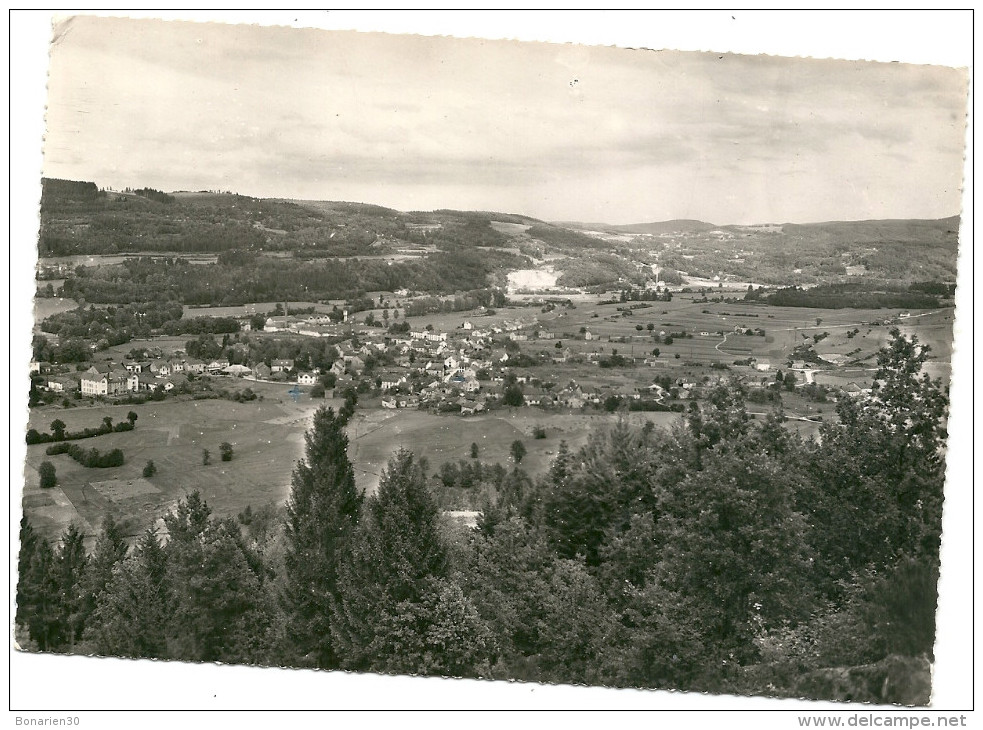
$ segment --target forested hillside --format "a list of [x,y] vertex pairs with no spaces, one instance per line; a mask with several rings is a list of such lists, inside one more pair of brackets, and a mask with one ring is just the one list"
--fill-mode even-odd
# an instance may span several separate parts
[[287,251],[324,256],[377,256],[409,245],[443,250],[504,245],[508,239],[488,225],[491,220],[536,222],[531,219],[505,214],[451,211],[404,213],[379,206],[355,203],[262,199],[231,193],[208,192],[167,194],[148,188],[120,192],[99,190],[94,183],[45,179],[42,186],[41,225],[39,252],[41,257],[146,252],[194,253],[216,253],[233,249],[270,252]]
[[187,305],[233,305],[282,299],[305,301],[356,298],[368,291],[392,291],[403,289],[439,294],[487,288],[506,267],[524,265],[526,258],[498,251],[484,253],[463,250],[436,253],[424,259],[413,259],[394,263],[378,260],[338,261],[298,261],[290,259],[266,259],[253,256],[219,261],[211,265],[198,265],[179,258],[132,258],[120,264],[91,268],[80,267],[63,285],[59,295],[88,302],[123,304],[175,300]]
[[[271,298],[342,298],[360,290],[407,288],[438,294],[504,284],[507,271],[532,267],[531,258],[551,260],[561,273],[560,286],[583,287],[646,279],[654,264],[667,273],[683,272],[690,277],[786,286],[862,281],[875,292],[902,282],[955,282],[959,218],[930,221],[866,221],[748,226],[718,226],[687,220],[580,230],[511,213],[445,210],[405,212],[363,203],[259,199],[227,192],[165,193],[149,188],[120,192],[99,190],[93,183],[47,179],[43,181],[39,249],[40,257],[122,254],[212,255],[243,269],[235,272],[200,261],[174,270],[154,270],[149,295],[175,297],[187,304],[237,304]],[[118,290],[105,282],[132,272],[117,269],[98,275],[102,281],[84,281],[81,270],[69,278],[63,295],[98,303],[133,301],[144,281],[127,281],[128,289]]]

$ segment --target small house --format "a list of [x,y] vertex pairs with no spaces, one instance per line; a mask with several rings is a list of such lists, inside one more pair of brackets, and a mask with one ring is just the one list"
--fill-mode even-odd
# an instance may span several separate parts
[[150,372],[157,377],[167,377],[171,372],[170,364],[166,361],[162,360],[156,360],[151,363]]

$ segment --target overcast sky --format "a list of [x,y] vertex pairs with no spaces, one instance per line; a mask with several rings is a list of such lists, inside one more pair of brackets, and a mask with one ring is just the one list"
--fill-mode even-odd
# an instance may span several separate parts
[[966,100],[966,72],[937,66],[799,59],[250,26],[78,17],[56,26],[51,54],[44,175],[93,181],[101,186],[231,190],[254,196],[363,201],[408,210],[455,208],[517,212],[544,219],[625,223],[685,218],[732,223],[943,217],[960,213]]

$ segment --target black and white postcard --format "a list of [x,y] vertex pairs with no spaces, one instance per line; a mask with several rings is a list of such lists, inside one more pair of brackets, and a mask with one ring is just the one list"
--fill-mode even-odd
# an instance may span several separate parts
[[[71,718],[73,709],[617,708],[698,710],[747,709],[846,714],[870,710],[931,713],[967,704],[965,665],[972,496],[965,359],[970,322],[971,212],[965,203],[970,73],[961,40],[972,13],[510,13],[361,15],[262,13],[85,13],[43,14],[44,108],[26,102],[22,113],[45,124],[10,136],[29,160],[11,171],[16,229],[11,246],[11,660],[19,673],[10,702],[26,718]],[[888,33],[952,28],[956,53],[888,57],[849,33],[851,22]],[[855,44],[841,51],[808,45],[809,30],[841,29]],[[765,24],[793,45],[743,44]],[[685,21],[703,44],[669,33]],[[606,41],[617,22],[635,26]]]

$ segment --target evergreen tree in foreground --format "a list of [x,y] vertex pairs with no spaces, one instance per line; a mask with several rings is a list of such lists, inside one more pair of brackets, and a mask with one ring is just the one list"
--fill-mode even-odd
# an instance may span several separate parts
[[[340,597],[332,624],[332,633],[344,668],[357,670],[406,671],[393,649],[396,645],[422,647],[433,628],[427,613],[416,610],[419,604],[452,599],[439,581],[448,575],[448,556],[439,528],[439,509],[427,487],[426,469],[405,449],[394,454],[383,474],[377,494],[368,499],[350,547],[345,553],[338,579]],[[427,662],[435,668],[441,664],[435,656]]]
[[217,661],[229,663],[262,663],[269,660],[272,648],[267,640],[275,621],[275,614],[264,589],[262,572],[250,564],[250,556],[243,550],[241,536],[234,520],[226,519],[220,521],[210,520],[204,531],[188,540],[171,540],[166,547],[169,585],[169,610],[166,636],[168,657],[186,661]]
[[154,533],[149,529],[141,539],[131,557],[123,561],[113,572],[104,590],[96,595],[94,610],[86,627],[84,638],[93,651],[101,655],[152,658],[166,657],[166,625],[169,612],[168,580],[165,554]]
[[111,581],[114,569],[125,559],[128,550],[121,527],[110,514],[103,519],[102,531],[97,541],[81,587],[80,626],[83,631],[96,606],[96,600]]
[[336,668],[339,662],[332,645],[331,634],[332,613],[337,596],[338,564],[342,548],[346,544],[357,521],[363,498],[356,488],[353,469],[347,455],[348,439],[344,432],[344,419],[329,408],[322,407],[315,413],[313,426],[306,436],[306,459],[297,464],[292,477],[292,493],[287,506],[284,603],[288,619],[288,632],[293,642],[289,652],[294,662],[325,668]]
[[32,561],[40,540],[27,519],[26,515],[22,515],[20,522],[19,536],[18,579],[16,594],[16,625],[26,625],[26,619],[29,614],[27,600],[27,595],[29,591],[28,576]]
[[56,572],[55,555],[47,540],[39,537],[26,560],[26,570],[21,574],[18,586],[18,613],[19,619],[27,629],[28,635],[40,651],[48,651],[58,648],[62,643],[63,632],[60,619],[59,584]]
[[58,583],[59,608],[62,642],[72,647],[81,637],[83,626],[82,608],[83,604],[82,585],[85,576],[88,560],[84,545],[84,535],[73,521],[63,534],[61,545],[56,554],[56,572]]
[[86,574],[87,558],[83,543],[84,536],[75,523],[69,525],[56,549],[52,549],[47,540],[36,535],[26,519],[22,519],[20,528],[21,548],[18,559],[19,579],[17,589],[17,605],[16,620],[19,626],[26,628],[28,637],[42,651],[56,651],[71,650],[81,635],[83,627],[83,606],[82,585]]

